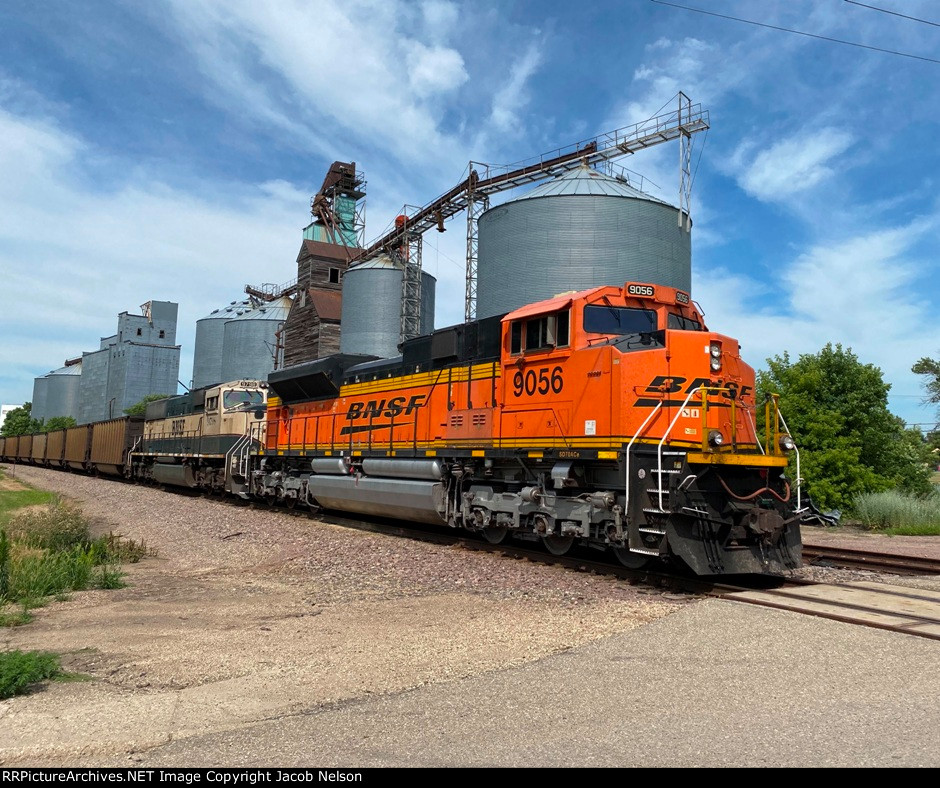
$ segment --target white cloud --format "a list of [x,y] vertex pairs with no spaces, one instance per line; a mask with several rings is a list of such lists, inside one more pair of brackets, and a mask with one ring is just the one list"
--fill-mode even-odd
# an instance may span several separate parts
[[253,185],[219,184],[217,201],[192,196],[141,172],[108,193],[89,188],[83,176],[83,160],[92,150],[88,143],[39,119],[17,117],[0,109],[0,136],[6,143],[0,150],[0,204],[0,270],[3,274],[3,293],[0,314],[0,364],[6,380],[3,399],[30,399],[32,377],[60,366],[63,360],[97,347],[99,337],[113,332],[117,314],[151,299],[180,302],[178,341],[184,345],[180,376],[185,382],[190,378],[195,321],[223,302],[238,297],[243,283],[292,279],[307,193],[282,180]]
[[832,162],[853,145],[854,137],[849,132],[832,127],[815,130],[807,130],[781,140],[753,155],[754,146],[748,142],[738,150],[732,161],[742,163],[737,179],[739,184],[745,191],[763,201],[771,202],[784,200],[801,192],[811,189],[834,174]]
[[693,285],[694,297],[705,306],[709,327],[740,339],[745,357],[754,367],[762,367],[766,358],[788,351],[793,355],[817,352],[828,341],[852,348],[863,363],[873,363],[882,370],[886,381],[895,383],[895,393],[915,392],[917,384],[910,370],[915,360],[931,351],[924,328],[933,324],[931,299],[918,296],[915,284],[920,277],[929,281],[937,262],[920,260],[912,250],[916,244],[935,236],[940,217],[931,218],[846,239],[819,242],[772,277],[734,273],[720,267],[695,269]]
[[528,82],[543,61],[539,43],[531,43],[510,68],[507,82],[494,94],[491,111],[490,120],[495,130],[501,133],[515,132],[520,135],[524,130],[519,125],[520,114],[527,102],[526,90]]
[[467,81],[468,77],[462,56],[456,50],[439,46],[431,47],[425,46],[419,42],[414,42],[409,53],[409,76],[411,86],[417,96],[422,98],[436,93],[452,91]]
[[[376,146],[407,162],[421,160],[425,165],[468,158],[460,140],[442,128],[442,106],[456,101],[456,91],[470,79],[459,51],[445,43],[456,20],[456,10],[448,3],[425,3],[421,8],[400,0],[310,3],[290,0],[271,5],[238,0],[222,3],[211,0],[174,0],[171,6],[177,31],[197,59],[201,71],[210,81],[205,94],[265,125],[275,124],[290,133],[296,144],[325,151],[339,139],[347,140],[346,146]],[[416,14],[426,23],[418,26]]]
[[420,4],[424,23],[429,35],[442,38],[450,36],[455,30],[459,16],[459,9],[455,3],[444,0],[426,0]]
[[[680,91],[705,110],[747,80],[749,74],[735,66],[726,49],[717,43],[689,36],[681,39],[660,38],[644,48],[648,59],[634,69],[629,100],[618,102],[611,108],[597,133],[630,126],[658,115],[677,111]],[[646,179],[641,188],[648,193],[677,206],[679,202],[679,173],[675,143],[650,148],[629,165]],[[709,213],[693,188],[692,201],[692,215],[695,225],[696,245],[715,244],[719,239],[718,232],[706,222]],[[706,140],[707,131],[693,137],[693,170]]]

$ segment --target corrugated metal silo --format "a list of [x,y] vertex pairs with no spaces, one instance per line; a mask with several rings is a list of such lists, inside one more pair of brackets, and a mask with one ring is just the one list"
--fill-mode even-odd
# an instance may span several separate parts
[[[341,353],[373,355],[383,358],[397,357],[401,330],[402,296],[402,268],[384,253],[376,257],[348,269],[343,277],[340,349]],[[433,332],[435,301],[436,279],[422,270],[421,311],[421,334]]]
[[47,384],[45,408],[46,420],[57,417],[71,417],[77,420],[79,415],[80,391],[82,368],[82,363],[78,362],[63,367],[50,373],[46,376]]
[[221,371],[221,382],[243,379],[265,380],[274,367],[274,350],[277,343],[276,334],[286,320],[292,303],[290,297],[283,297],[273,301],[236,311],[235,317],[224,323]]
[[224,328],[226,322],[236,317],[239,311],[243,312],[251,306],[249,300],[234,301],[223,307],[213,310],[210,314],[196,322],[196,327],[192,381],[192,388],[199,388],[223,382],[222,369]]
[[691,234],[678,225],[678,209],[613,178],[583,166],[538,187],[519,198],[487,210],[479,219],[479,239],[477,317],[497,315],[562,292],[635,281],[667,285],[689,291],[691,283]]
[[48,392],[48,376],[34,378],[34,385],[31,403],[30,417],[42,421],[46,418],[46,404]]

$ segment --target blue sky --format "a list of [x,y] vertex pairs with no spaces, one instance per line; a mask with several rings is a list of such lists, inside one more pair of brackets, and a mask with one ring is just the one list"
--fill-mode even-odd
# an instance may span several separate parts
[[[936,420],[910,364],[940,351],[937,311],[939,291],[940,65],[801,37],[637,0],[592,3],[333,0],[96,2],[6,0],[0,7],[0,362],[0,401],[21,402],[31,397],[33,380],[113,331],[116,314],[154,298],[180,302],[181,378],[189,382],[195,320],[240,295],[245,283],[289,281],[312,196],[332,160],[355,160],[368,177],[367,238],[377,236],[405,203],[422,205],[457,182],[469,160],[507,163],[649,117],[681,89],[710,111],[712,130],[696,138],[693,204],[693,291],[712,328],[740,338],[747,359],[758,368],[769,355],[817,352],[827,341],[841,342],[884,371],[894,411],[913,424]],[[686,5],[940,60],[940,29],[836,0],[690,0]],[[463,222],[458,219],[444,235],[427,234],[423,263],[438,279],[437,326],[460,321],[463,311]],[[649,179],[651,193],[676,203],[678,182],[676,146],[664,145],[622,162]],[[871,0],[870,4],[940,22],[940,5],[930,0]]]

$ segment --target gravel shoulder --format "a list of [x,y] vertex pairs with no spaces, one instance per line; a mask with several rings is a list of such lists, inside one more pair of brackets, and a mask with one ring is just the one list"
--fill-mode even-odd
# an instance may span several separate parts
[[424,686],[503,671],[644,625],[682,609],[689,599],[633,587],[616,580],[464,550],[344,528],[304,518],[79,475],[19,466],[17,478],[77,501],[99,531],[144,540],[158,555],[128,568],[127,589],[81,593],[36,611],[36,621],[24,627],[0,630],[1,648],[54,650],[64,654],[63,667],[92,677],[92,681],[52,684],[35,693],[0,702],[0,765],[94,764],[122,757],[133,763],[148,749],[197,735],[242,729],[249,725]]

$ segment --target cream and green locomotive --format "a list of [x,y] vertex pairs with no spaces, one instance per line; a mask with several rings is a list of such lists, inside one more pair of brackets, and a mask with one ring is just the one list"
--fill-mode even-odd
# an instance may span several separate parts
[[244,488],[248,471],[247,457],[263,445],[267,396],[267,383],[255,380],[237,380],[150,403],[147,408],[143,436],[131,453],[132,475],[136,478],[161,484],[223,492],[241,493]]

